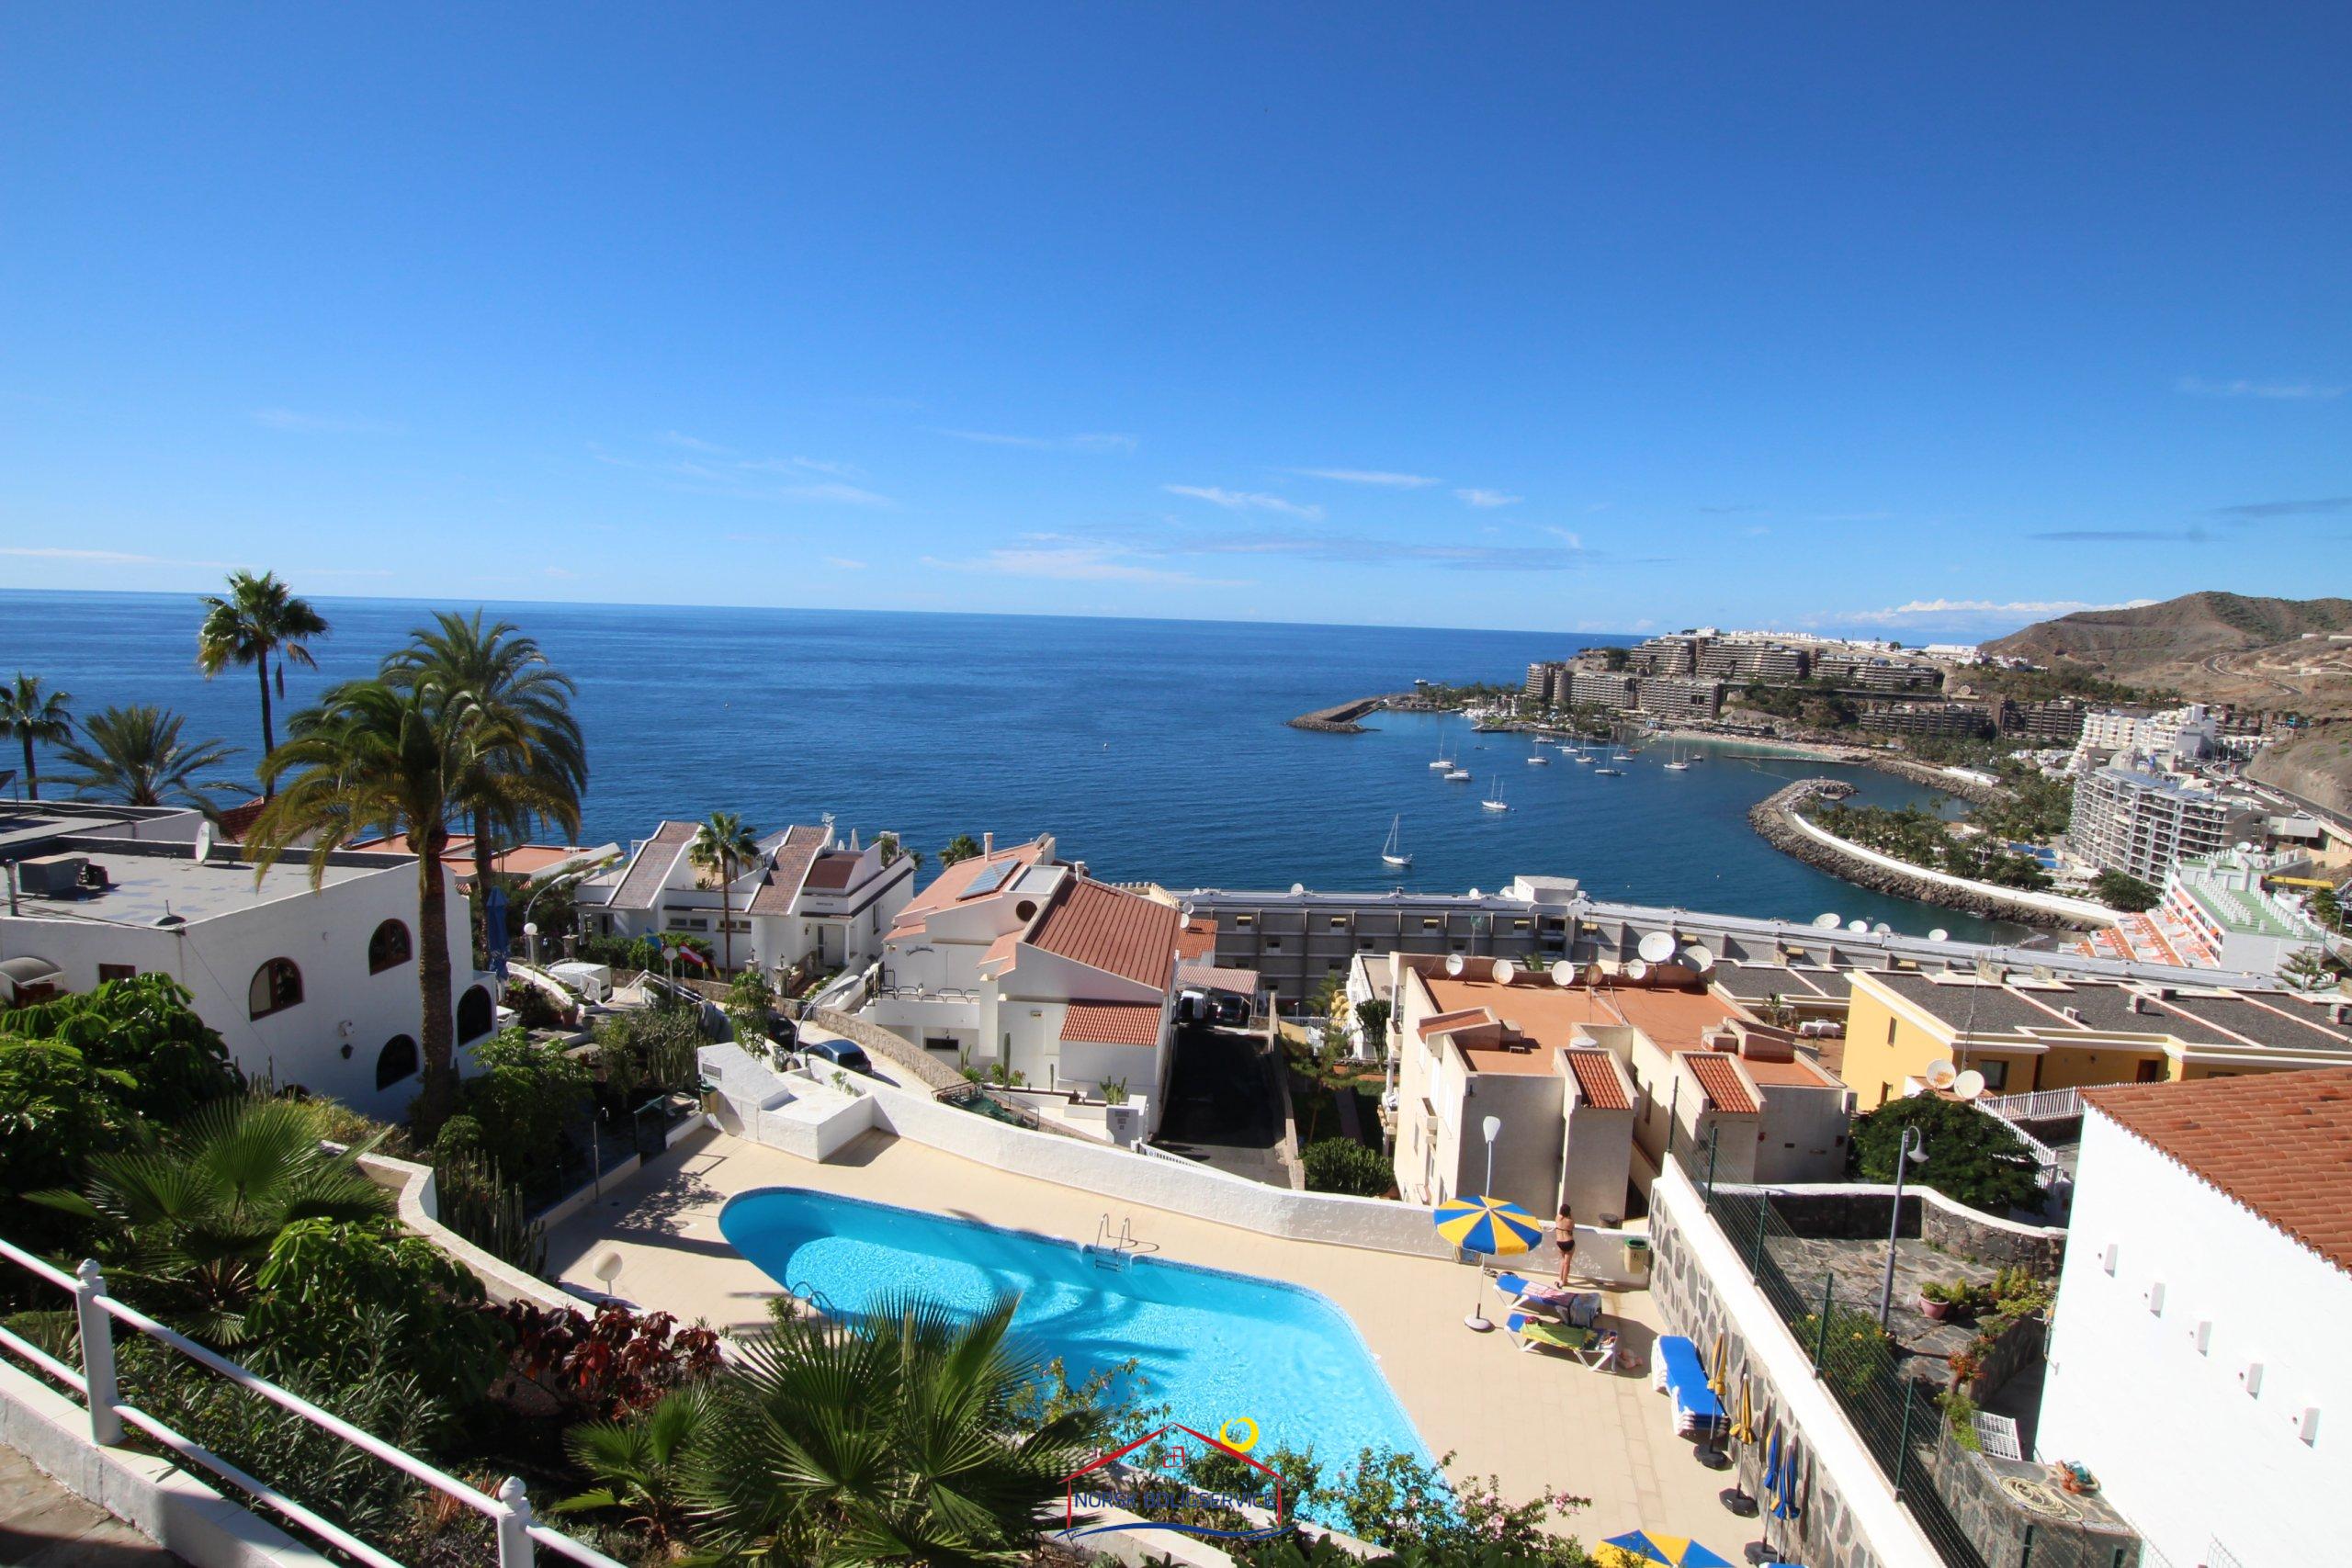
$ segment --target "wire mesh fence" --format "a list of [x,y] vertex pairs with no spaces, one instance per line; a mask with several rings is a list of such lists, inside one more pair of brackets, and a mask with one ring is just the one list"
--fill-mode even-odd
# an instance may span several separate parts
[[1877,1302],[1855,1298],[1850,1287],[1841,1299],[1835,1273],[1812,1259],[1801,1238],[1761,1190],[1716,1189],[1702,1151],[1698,1171],[1685,1170],[1698,1186],[1719,1229],[1742,1258],[1758,1290],[1783,1321],[1884,1473],[1894,1493],[1951,1568],[1994,1568],[1956,1520],[1951,1502],[1940,1492],[1931,1462],[1945,1417],[1933,1385],[1902,1371],[1903,1353],[1880,1326]]

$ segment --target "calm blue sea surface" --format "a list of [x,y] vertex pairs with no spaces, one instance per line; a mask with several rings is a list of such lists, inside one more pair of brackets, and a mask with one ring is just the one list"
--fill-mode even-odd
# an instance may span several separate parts
[[[1526,741],[1450,724],[1452,754],[1477,773],[1476,784],[1445,784],[1428,766],[1438,739],[1430,717],[1377,714],[1375,733],[1343,737],[1287,728],[1293,715],[1426,679],[1518,682],[1530,660],[1574,652],[1580,639],[1545,634],[865,612],[516,604],[487,607],[526,630],[576,680],[594,773],[583,829],[590,842],[647,835],[657,820],[732,809],[763,830],[833,812],[845,829],[894,829],[928,852],[960,831],[1014,839],[1046,830],[1099,875],[1181,886],[1377,888],[1399,883],[1378,858],[1392,816],[1401,815],[1415,888],[1495,888],[1521,872],[1576,876],[1598,895],[1734,913],[1808,920],[1824,911],[1973,938],[1993,929],[1962,915],[1868,893],[1780,855],[1747,826],[1746,809],[1790,778],[1849,776],[1871,804],[1930,799],[1928,792],[1874,773],[1718,749],[1687,773],[1666,772],[1664,748],[1639,755],[1614,779],[1564,760],[1528,767]],[[22,669],[72,693],[77,711],[148,701],[189,714],[189,737],[217,736],[247,749],[236,761],[249,769],[259,748],[255,682],[240,671],[206,682],[193,665],[198,609],[194,596],[0,592],[0,678]],[[334,634],[317,647],[320,670],[290,672],[291,703],[311,700],[326,682],[366,673],[435,606],[397,601],[315,599]],[[1510,813],[1479,809],[1490,776],[1501,775]]]

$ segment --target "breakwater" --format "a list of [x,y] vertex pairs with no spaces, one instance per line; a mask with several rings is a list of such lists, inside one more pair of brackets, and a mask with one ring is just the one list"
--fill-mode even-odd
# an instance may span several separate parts
[[1358,721],[1366,715],[1385,705],[1391,698],[1385,694],[1367,697],[1299,716],[1287,721],[1289,728],[1329,733],[1363,733],[1366,728]]
[[1872,891],[1940,906],[1980,917],[2062,929],[2090,929],[2097,921],[2067,914],[2029,896],[2014,896],[1981,884],[1896,869],[1849,844],[1798,824],[1799,807],[1813,800],[1837,800],[1853,793],[1853,786],[1832,779],[1807,779],[1792,784],[1758,803],[1748,813],[1749,823],[1767,842],[1792,858]]

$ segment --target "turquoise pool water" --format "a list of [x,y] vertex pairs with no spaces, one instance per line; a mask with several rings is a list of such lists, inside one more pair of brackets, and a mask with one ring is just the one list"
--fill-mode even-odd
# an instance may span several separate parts
[[1004,1292],[1019,1295],[1015,1326],[1047,1355],[1063,1357],[1072,1381],[1133,1359],[1148,1382],[1145,1402],[1168,1405],[1170,1418],[1212,1435],[1238,1416],[1256,1422],[1262,1446],[1313,1447],[1327,1463],[1351,1460],[1363,1447],[1401,1451],[1426,1461],[1430,1456],[1353,1324],[1327,1297],[1286,1283],[1144,1257],[1119,1269],[1101,1267],[1077,1247],[1054,1238],[800,1189],[778,1187],[738,1195],[721,1212],[720,1231],[738,1252],[786,1289],[818,1292],[839,1311],[861,1312],[888,1292],[918,1290],[961,1307],[976,1310]]

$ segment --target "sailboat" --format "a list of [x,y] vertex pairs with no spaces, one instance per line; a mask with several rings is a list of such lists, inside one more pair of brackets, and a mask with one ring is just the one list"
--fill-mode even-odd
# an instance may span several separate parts
[[1409,868],[1412,863],[1412,856],[1402,850],[1400,840],[1401,815],[1392,818],[1392,826],[1380,856],[1386,866],[1396,869]]
[[1594,770],[1596,776],[1623,776],[1624,770],[1613,765],[1598,767]]
[[1667,771],[1686,771],[1690,764],[1681,757],[1679,742],[1674,747],[1674,760],[1663,765]]
[[1444,771],[1451,770],[1455,766],[1453,759],[1446,755],[1443,734],[1442,718],[1441,718],[1438,727],[1438,755],[1429,765],[1432,770]]
[[1548,766],[1550,762],[1550,758],[1546,753],[1540,751],[1534,751],[1525,758],[1526,764],[1535,766]]
[[1502,797],[1502,788],[1498,774],[1492,781],[1489,796],[1481,802],[1482,808],[1490,812],[1504,812],[1510,810],[1510,807]]
[[1468,782],[1472,777],[1470,771],[1449,762],[1447,770],[1442,776],[1445,782]]
[[1594,760],[1588,750],[1580,747],[1570,753],[1574,761],[1579,763],[1589,763]]

